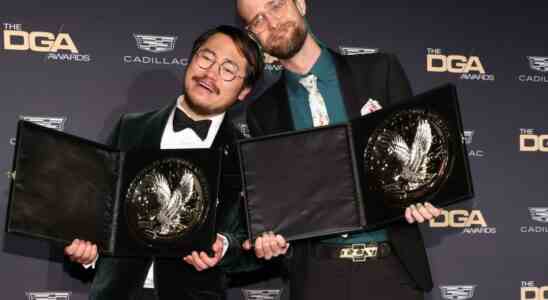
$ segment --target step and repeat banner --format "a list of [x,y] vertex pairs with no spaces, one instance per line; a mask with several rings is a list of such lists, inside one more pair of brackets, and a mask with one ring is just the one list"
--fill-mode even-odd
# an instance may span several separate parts
[[[421,226],[430,260],[435,286],[426,299],[475,299],[548,300],[548,200],[546,182],[548,171],[548,38],[547,4],[502,3],[498,1],[463,2],[430,1],[411,2],[402,0],[373,3],[356,0],[308,1],[309,22],[316,36],[326,45],[347,55],[365,55],[379,51],[397,53],[409,77],[416,94],[449,82],[457,85],[476,195],[475,199],[446,208],[447,212],[439,218]],[[205,30],[219,24],[237,23],[233,1],[206,1],[138,4],[133,1],[118,1],[109,6],[92,3],[68,6],[40,1],[25,3],[10,1],[3,3],[0,15],[0,147],[0,170],[4,176],[0,183],[0,223],[5,224],[17,120],[23,119],[103,143],[121,113],[151,110],[171,103],[181,91],[181,81],[193,40]],[[73,276],[64,268],[62,250],[47,243],[2,232],[0,236],[0,299],[88,299],[89,284]],[[237,285],[228,290],[228,299],[287,299],[290,292],[274,271],[240,276]],[[247,133],[243,108],[278,77],[281,67],[276,61],[268,60],[264,82],[250,97],[231,111],[240,129]],[[154,299],[154,293],[144,290],[136,299]]]

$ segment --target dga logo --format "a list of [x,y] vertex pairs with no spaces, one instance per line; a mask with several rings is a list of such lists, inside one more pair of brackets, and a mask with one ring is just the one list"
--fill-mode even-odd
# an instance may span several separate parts
[[451,300],[460,300],[471,299],[474,295],[476,285],[453,285],[451,286],[440,286],[441,293],[441,297],[444,299]]
[[548,300],[548,285],[546,286],[538,287],[536,283],[533,281],[522,281],[521,284],[520,295],[520,299],[523,300]]
[[[170,52],[174,50],[178,36],[166,36],[143,34],[133,34],[138,49],[149,52],[154,54],[158,54]],[[150,64],[165,65],[177,65],[186,66],[189,60],[185,58],[171,57],[143,56],[124,56],[123,59],[124,63]]]
[[466,210],[456,209],[454,210],[443,210],[441,215],[434,219],[431,219],[429,223],[430,228],[451,228],[462,229],[463,234],[496,234],[496,227],[489,227],[481,211],[479,210]]
[[465,130],[464,133],[464,140],[467,146],[468,154],[469,157],[480,158],[485,156],[485,151],[480,149],[476,149],[472,147],[472,144],[475,133],[475,130]]
[[279,300],[283,291],[280,289],[274,289],[254,290],[244,289],[242,290],[245,300]]
[[160,53],[172,51],[175,49],[175,43],[178,37],[174,36],[162,36],[152,35],[134,34],[134,37],[137,43],[137,46],[139,49],[154,53]]
[[339,52],[343,55],[351,56],[352,55],[360,55],[378,53],[380,49],[370,48],[348,47],[344,46],[343,46],[339,46]]
[[41,53],[47,53],[46,60],[62,61],[91,62],[91,57],[87,54],[81,54],[70,34],[63,32],[56,33],[44,31],[29,31],[23,30],[22,24],[16,24],[4,23],[3,38],[4,50],[11,51],[21,51]]
[[71,292],[27,292],[26,295],[28,300],[69,300],[70,298]]
[[534,129],[526,129],[522,128],[520,131],[520,136],[519,140],[520,146],[520,152],[548,152],[548,134],[544,134],[540,135],[536,133]]
[[[542,73],[548,73],[548,57],[532,56],[528,56],[527,59],[529,62],[529,66],[531,70]],[[541,74],[522,74],[518,76],[519,80],[523,82],[544,83],[548,83],[548,76]]]
[[471,80],[494,81],[496,77],[492,74],[487,74],[481,60],[478,56],[467,56],[460,54],[453,54],[445,55],[441,49],[429,48],[427,50],[427,72],[437,72],[439,73],[444,72],[456,74],[460,74],[459,78],[463,80]]
[[[532,220],[538,223],[548,223],[548,207],[530,207],[528,208],[531,219]],[[520,232],[525,233],[548,233],[548,226],[530,225],[526,226],[520,226]]]
[[[64,131],[65,125],[65,123],[67,119],[66,117],[50,117],[30,116],[21,116],[18,118],[27,121],[32,122],[41,126],[62,131]],[[16,139],[11,137],[10,142],[11,146],[16,144]]]

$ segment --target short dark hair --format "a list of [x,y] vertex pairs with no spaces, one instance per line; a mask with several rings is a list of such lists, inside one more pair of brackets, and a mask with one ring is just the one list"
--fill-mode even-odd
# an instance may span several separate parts
[[246,75],[244,81],[244,86],[253,87],[255,83],[259,80],[262,75],[264,67],[264,63],[262,50],[259,45],[256,38],[252,32],[228,25],[220,25],[205,32],[198,37],[194,42],[191,53],[191,60],[200,48],[209,38],[215,34],[220,33],[225,35],[232,39],[236,46],[244,56],[247,62]]

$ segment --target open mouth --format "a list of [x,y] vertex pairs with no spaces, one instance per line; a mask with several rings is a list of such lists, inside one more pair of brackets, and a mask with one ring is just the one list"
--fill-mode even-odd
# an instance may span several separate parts
[[194,78],[195,81],[198,85],[199,86],[211,93],[215,94],[219,94],[220,92],[212,80],[209,80],[205,78]]

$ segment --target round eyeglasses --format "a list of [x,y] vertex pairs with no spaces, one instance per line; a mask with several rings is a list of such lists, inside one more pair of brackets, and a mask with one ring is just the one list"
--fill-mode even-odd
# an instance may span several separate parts
[[[227,60],[222,63],[218,64],[218,71],[221,78],[225,81],[232,81],[236,78],[246,78],[238,74],[239,68],[237,64],[229,60]],[[203,69],[208,69],[212,67],[217,61],[217,55],[213,51],[206,49],[202,49],[197,52],[195,59],[198,66]]]

